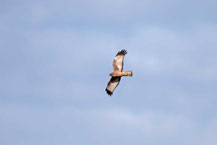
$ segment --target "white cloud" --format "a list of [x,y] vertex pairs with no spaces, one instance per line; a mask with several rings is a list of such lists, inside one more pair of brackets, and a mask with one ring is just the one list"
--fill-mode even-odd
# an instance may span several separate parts
[[[124,1],[101,1],[97,0],[89,1],[78,1],[64,0],[28,2],[24,0],[23,2],[7,1],[0,5],[0,16],[2,21],[0,25],[1,33],[1,71],[0,112],[1,116],[0,123],[1,128],[0,133],[3,137],[3,143],[14,144],[31,144],[32,142],[40,144],[90,144],[97,143],[101,145],[130,144],[162,144],[215,144],[216,122],[214,118],[216,107],[216,66],[217,28],[215,20],[216,10],[214,1],[154,1],[134,1],[130,0]],[[114,96],[109,98],[104,90],[109,79],[108,73],[112,72],[112,60],[117,52],[123,48],[129,50],[125,62],[125,70],[132,69],[135,77],[123,79]],[[173,143],[170,138],[175,139]]]
[[136,131],[150,134],[159,133],[159,132],[172,134],[172,132],[181,132],[185,129],[189,127],[192,127],[192,121],[190,118],[186,118],[186,116],[182,116],[178,114],[170,114],[165,112],[149,111],[143,111],[139,113],[138,112],[134,112],[124,109],[119,108],[115,108],[111,109],[111,108],[106,109],[102,108],[98,108],[95,110],[84,110],[79,113],[85,120],[88,120],[99,128],[101,128],[105,129],[110,132],[122,132],[122,130],[130,130],[132,129]]

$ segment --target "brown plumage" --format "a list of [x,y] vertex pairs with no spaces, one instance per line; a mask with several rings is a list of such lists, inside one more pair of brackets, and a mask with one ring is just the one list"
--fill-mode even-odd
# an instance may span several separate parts
[[112,77],[108,83],[106,89],[107,94],[111,96],[113,93],[115,89],[118,85],[120,81],[122,76],[132,76],[133,74],[133,72],[131,71],[123,72],[124,58],[127,53],[127,51],[126,50],[122,50],[118,52],[113,62],[113,72],[109,74]]

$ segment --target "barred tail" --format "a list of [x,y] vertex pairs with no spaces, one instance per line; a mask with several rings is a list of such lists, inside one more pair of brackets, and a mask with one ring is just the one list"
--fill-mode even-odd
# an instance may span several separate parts
[[127,71],[126,74],[127,72],[127,76],[133,76],[133,72],[131,71]]

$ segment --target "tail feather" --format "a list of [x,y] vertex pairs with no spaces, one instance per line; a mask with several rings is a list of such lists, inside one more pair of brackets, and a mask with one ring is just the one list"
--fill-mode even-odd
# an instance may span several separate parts
[[129,75],[127,76],[133,76],[133,72],[131,71],[129,71],[125,72]]

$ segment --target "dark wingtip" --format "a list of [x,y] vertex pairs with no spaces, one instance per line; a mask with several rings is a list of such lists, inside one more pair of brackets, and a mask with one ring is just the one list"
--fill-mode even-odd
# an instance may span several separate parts
[[107,89],[106,90],[107,94],[110,96],[112,96],[113,93]]
[[123,49],[124,50],[119,51],[116,56],[119,55],[126,55],[127,54],[127,50]]

